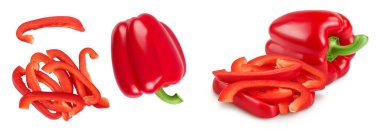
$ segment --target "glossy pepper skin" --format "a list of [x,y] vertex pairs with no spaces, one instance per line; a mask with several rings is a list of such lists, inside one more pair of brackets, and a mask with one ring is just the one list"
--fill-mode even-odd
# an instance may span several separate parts
[[114,28],[112,36],[112,59],[115,78],[122,92],[128,97],[136,98],[140,96],[144,93],[150,94],[161,90],[161,88],[169,86],[169,85],[178,83],[185,74],[186,68],[186,64],[182,49],[176,37],[170,28],[149,14],[142,14],[137,17],[134,17],[119,23]]
[[365,35],[358,35],[354,36],[351,24],[346,17],[338,13],[328,11],[316,10],[308,10],[304,11],[298,11],[289,13],[280,17],[273,22],[270,27],[269,32],[271,38],[266,45],[266,54],[280,54],[299,59],[323,71],[328,77],[328,84],[343,76],[348,72],[350,65],[350,60],[354,57],[354,53],[361,48],[367,43],[368,39]]
[[[277,116],[280,112],[279,113],[279,108],[277,105],[273,105],[262,101],[251,96],[245,92],[239,92],[239,93],[235,95],[232,103],[237,106],[251,114],[261,118],[271,118]],[[228,86],[228,83],[223,82],[215,78],[213,82],[213,90],[215,93],[219,95],[222,91],[224,88]]]

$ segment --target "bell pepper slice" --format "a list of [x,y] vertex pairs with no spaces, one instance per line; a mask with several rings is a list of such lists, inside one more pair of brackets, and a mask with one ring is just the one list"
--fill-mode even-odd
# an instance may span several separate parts
[[62,62],[50,62],[43,66],[42,69],[43,70],[48,73],[52,73],[55,70],[59,69],[66,70],[71,74],[74,76],[90,90],[91,94],[92,95],[87,95],[83,97],[83,101],[84,100],[86,105],[92,105],[97,103],[100,101],[101,97],[99,90],[82,74],[81,74],[79,70],[74,67]]
[[292,90],[281,88],[262,88],[258,90],[248,90],[243,92],[250,96],[263,101],[267,103],[275,105],[283,102],[288,102],[292,100],[293,100],[293,95],[294,95]]
[[[297,62],[301,64],[302,70],[301,74],[299,74],[297,81],[298,81],[307,88],[311,91],[316,91],[324,89],[327,82],[327,76],[320,70],[300,60],[282,55],[273,54],[270,54],[262,56],[252,59],[247,63],[251,65],[259,66],[271,61],[292,61]],[[305,79],[300,79],[300,78],[304,78]]]
[[[26,71],[25,70],[25,69],[20,66],[17,66],[13,72],[12,76],[12,80],[15,87],[22,95],[26,95],[26,94],[30,93],[30,89],[28,89],[23,81],[22,76],[24,76]],[[41,102],[37,101],[33,102],[32,101],[32,105],[41,113],[46,117],[53,120],[58,119],[62,116],[62,112],[52,112],[44,106]]]
[[[89,55],[91,59],[96,59],[100,56],[96,53],[96,51],[91,48],[86,48],[82,49],[79,55],[79,69],[82,74],[91,82],[92,82],[92,80],[89,73],[88,72],[86,64],[86,54],[88,54]],[[107,98],[103,97],[101,97],[100,101],[96,104],[93,105],[94,107],[99,108],[108,108],[110,107],[109,100]],[[90,91],[85,91],[87,92],[85,93],[90,93]],[[87,90],[87,88],[85,89]]]
[[32,44],[34,40],[33,36],[31,35],[23,35],[24,33],[30,30],[33,30],[46,27],[64,27],[69,28],[82,32],[86,31],[85,30],[83,27],[83,26],[79,20],[73,17],[65,16],[51,16],[53,17],[48,17],[32,20],[24,23],[19,26],[16,32],[16,35],[19,40]]
[[311,93],[305,87],[300,84],[293,82],[286,81],[272,80],[252,80],[248,81],[241,81],[233,83],[229,85],[220,93],[219,98],[218,100],[222,102],[233,102],[234,96],[240,91],[246,89],[258,89],[264,87],[279,87],[294,90],[300,93],[300,97],[296,98],[289,106],[289,111],[292,112],[296,112],[304,109],[310,106],[311,104]]
[[51,78],[46,74],[40,71],[36,71],[35,74],[38,80],[38,82],[40,82],[47,86],[52,90],[50,91],[57,92],[63,92],[63,88],[62,90],[61,87]]
[[[56,58],[63,62],[67,63],[68,64],[73,67],[78,68],[71,58],[65,53],[63,51],[56,49],[46,50],[47,56],[49,56],[51,58]],[[83,97],[87,96],[86,89],[83,84],[83,83],[80,82],[77,77],[70,74],[70,76],[73,76],[73,80],[72,80],[74,84],[76,90],[79,96]]]
[[26,68],[26,80],[27,84],[32,91],[41,91],[37,77],[35,74],[35,70],[36,72],[39,68],[39,65],[36,63],[32,62],[28,64]]
[[81,51],[79,55],[79,69],[82,74],[90,81],[92,82],[92,80],[88,72],[86,65],[86,54],[90,54],[89,55],[91,59],[96,59],[98,58],[98,54],[91,48],[85,48],[82,50]]
[[294,65],[287,67],[279,69],[267,70],[267,71],[247,72],[229,72],[223,69],[224,70],[219,70],[213,71],[214,76],[220,80],[224,82],[231,83],[238,81],[245,80],[267,79],[269,79],[288,80],[294,78],[299,75],[301,66],[300,64],[294,64]]
[[69,116],[73,116],[82,110],[83,110],[84,106],[84,102],[80,96],[72,94],[67,93],[49,92],[41,92],[37,91],[35,92],[31,92],[23,96],[20,100],[19,108],[25,109],[29,109],[29,105],[33,102],[37,101],[46,100],[50,101],[52,100],[66,102],[74,103],[75,104],[72,110],[72,111],[69,112]]
[[[62,86],[63,92],[69,93],[73,93],[73,84],[72,84],[68,74],[65,71],[61,70],[57,70],[53,72],[56,75],[60,85]],[[41,62],[43,62],[45,64],[54,61],[54,60],[50,58],[46,55],[42,53],[38,52],[34,54],[33,54],[30,60],[32,62],[34,62],[38,64]]]
[[[277,116],[279,113],[279,109],[277,105],[273,105],[266,103],[251,96],[244,92],[240,92],[235,95],[232,103],[242,109],[255,116],[262,118],[271,118]],[[220,93],[224,88],[228,86],[228,84],[219,80],[215,78],[214,77],[213,85],[213,89],[216,94],[220,94]]]
[[[54,92],[63,92],[59,85],[51,78],[47,75],[44,73],[39,71],[35,71],[35,75],[34,75],[38,80],[36,85],[39,86],[38,82],[41,82],[47,86]],[[65,102],[55,101],[54,102],[43,100],[45,101],[40,101],[46,108],[50,110],[63,112],[67,112],[71,110],[71,107],[66,104],[63,103]],[[34,87],[36,86],[30,86],[30,88]]]
[[110,106],[109,100],[107,98],[103,97],[102,97],[98,103],[93,105],[94,107],[99,108],[109,108]]

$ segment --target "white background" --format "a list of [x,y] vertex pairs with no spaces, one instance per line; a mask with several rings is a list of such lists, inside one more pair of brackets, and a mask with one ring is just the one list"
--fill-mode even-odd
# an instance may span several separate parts
[[[338,130],[343,131],[347,130],[356,131],[379,131],[378,121],[380,117],[379,56],[379,16],[376,12],[380,11],[377,3],[363,0],[349,1],[297,1],[275,0],[247,1],[196,0],[180,1],[153,0],[149,1],[133,0],[98,2],[74,0],[68,0],[56,2],[31,0],[19,1],[13,0],[0,3],[0,59],[0,131],[39,131],[43,132],[52,131],[58,132],[79,131],[197,131],[330,131]],[[268,27],[273,20],[288,12],[305,9],[324,9],[339,12],[346,16],[353,24],[355,34],[367,34],[370,39],[368,45],[361,50],[352,61],[351,69],[347,75],[317,94],[315,104],[310,108],[301,112],[285,115],[281,115],[271,119],[261,119],[253,116],[232,105],[219,103],[211,87],[213,76],[211,72],[218,69],[228,68],[232,61],[238,57],[245,56],[249,59],[265,54],[264,45],[269,38]],[[144,12],[151,14],[171,27],[177,36],[182,46],[187,62],[187,73],[181,82],[167,89],[169,93],[177,92],[184,98],[185,102],[179,105],[169,105],[161,101],[154,95],[145,95],[136,99],[127,98],[120,92],[114,79],[111,61],[110,44],[111,33],[115,24]],[[28,110],[22,110],[18,108],[18,103],[21,96],[14,87],[11,80],[11,75],[14,68],[19,65],[25,67],[31,55],[36,52],[44,52],[48,49],[60,49],[64,51],[76,61],[80,50],[86,47],[91,47],[97,51],[101,57],[97,60],[88,60],[89,71],[96,85],[104,96],[109,98],[111,105],[110,109],[97,109],[93,107],[87,107],[68,122],[61,120],[49,120],[32,107]],[[23,22],[43,17],[65,15],[76,17],[81,20],[86,30],[84,33],[69,29],[56,28],[42,29],[28,32],[34,34],[35,40],[33,45],[19,41],[15,35],[17,27]]]

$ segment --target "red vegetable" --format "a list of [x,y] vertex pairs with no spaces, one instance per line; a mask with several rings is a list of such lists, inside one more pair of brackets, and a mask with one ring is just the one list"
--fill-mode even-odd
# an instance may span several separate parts
[[86,96],[83,97],[83,101],[84,100],[86,105],[92,105],[97,103],[100,101],[101,97],[100,93],[96,87],[82,74],[81,74],[79,70],[74,68],[67,64],[62,62],[51,62],[42,67],[42,71],[43,70],[48,73],[52,73],[53,71],[58,69],[65,70],[66,70],[74,76],[86,86],[90,91],[92,95]]
[[256,89],[264,87],[269,87],[280,88],[278,87],[294,90],[300,93],[300,97],[296,98],[289,106],[289,110],[292,112],[296,112],[306,108],[310,106],[313,102],[309,99],[311,98],[311,94],[306,88],[301,85],[297,83],[287,81],[269,80],[252,80],[250,81],[241,81],[233,83],[229,85],[220,93],[219,97],[219,101],[224,102],[233,102],[234,95],[236,95],[240,90],[247,89]]
[[37,101],[44,100],[50,100],[68,102],[73,103],[75,107],[73,107],[72,111],[69,112],[69,116],[72,116],[76,114],[81,111],[84,107],[84,103],[81,97],[77,95],[67,93],[49,92],[41,92],[35,91],[37,92],[31,92],[25,95],[20,99],[20,103],[19,107],[25,109],[29,109],[29,105],[33,102],[39,100]]
[[[232,103],[237,106],[253,115],[263,118],[271,118],[277,116],[279,113],[279,109],[277,105],[272,105],[259,100],[254,97],[249,95],[244,92],[239,92],[234,96],[233,101]],[[228,86],[228,84],[220,81],[219,80],[215,78],[213,82],[213,91],[219,95],[222,90],[226,87]]]
[[85,30],[83,27],[83,26],[79,20],[73,17],[65,16],[54,16],[50,17],[47,17],[34,20],[26,22],[20,25],[17,30],[16,33],[17,38],[22,41],[33,44],[34,39],[32,35],[23,35],[24,32],[31,30],[33,30],[46,27],[64,27],[69,28],[80,31],[80,32],[84,32]]
[[280,54],[299,59],[321,70],[328,76],[328,83],[334,82],[334,80],[343,76],[348,72],[351,60],[359,49],[366,45],[368,37],[364,35],[359,35],[353,36],[352,27],[348,19],[344,16],[338,13],[328,11],[314,10],[308,10],[306,11],[298,11],[289,13],[276,19],[271,25],[269,31],[271,38],[266,45],[266,50],[267,54]]
[[247,65],[247,61],[243,58],[238,58],[232,65],[232,72],[228,72],[225,70],[219,70],[213,71],[213,73],[218,80],[220,80],[224,82],[230,83],[242,80],[266,79],[270,79],[289,80],[290,78],[294,78],[299,75],[299,74],[301,70],[301,64],[297,63],[292,63],[285,67],[281,67],[275,68],[275,66],[272,67],[274,68],[268,68],[264,70],[261,68],[263,65],[270,65],[277,64],[276,60],[271,62],[270,61],[264,62],[262,63],[266,63],[261,66],[257,66]]
[[142,14],[138,16],[119,23],[114,28],[112,36],[112,60],[115,77],[120,89],[126,96],[134,98],[142,95],[142,93],[148,93],[146,94],[156,93],[157,96],[164,101],[171,104],[177,104],[182,102],[182,100],[176,93],[174,96],[170,96],[165,93],[162,88],[169,86],[169,85],[178,83],[185,74],[186,68],[185,59],[180,45],[174,34],[169,27],[159,21],[151,15],[147,14]]
[[[89,53],[92,58],[97,54],[95,51],[89,48],[84,48],[80,54],[80,62],[81,72],[67,55],[59,50],[50,50],[51,56],[57,56],[64,59],[66,62],[61,61],[55,60],[41,53],[36,53],[31,57],[31,61],[28,65],[26,70],[21,67],[17,67],[14,71],[12,76],[13,82],[16,88],[23,96],[20,102],[20,108],[27,108],[32,103],[42,114],[51,119],[57,119],[61,117],[66,121],[72,118],[72,117],[83,109],[84,105],[93,105],[97,108],[108,108],[110,105],[108,99],[101,96],[99,91],[90,80],[90,77],[86,67],[84,55]],[[71,81],[76,82],[80,82],[81,90],[87,92],[80,95],[74,95]],[[61,86],[53,79],[39,70],[39,62],[43,62],[46,64],[41,68],[48,73],[55,73],[61,85]],[[50,88],[51,92],[47,92],[41,91],[40,84],[41,82]],[[22,76],[26,75],[26,81],[29,88],[26,87],[22,77]],[[62,86],[70,86],[65,88]],[[68,64],[68,61],[73,63]],[[70,73],[70,76],[66,73]],[[85,75],[82,73],[88,73]],[[55,111],[56,113],[50,112]]]
[[[231,68],[231,72],[227,72],[224,70],[218,70],[213,72],[215,76],[213,84],[214,91],[218,94],[220,93],[219,98],[223,101],[231,102],[237,106],[256,116],[264,118],[270,118],[280,114],[278,113],[285,114],[302,110],[312,105],[314,101],[314,92],[310,93],[309,90],[313,91],[323,89],[327,78],[321,71],[307,64],[296,59],[285,56],[277,55],[265,55],[253,59],[248,62],[244,57],[239,58],[232,63]],[[223,91],[229,93],[231,94],[223,94]],[[262,73],[266,73],[264,77]]]
[[[12,78],[12,80],[15,87],[22,95],[25,95],[31,92],[25,85],[25,84],[22,79],[22,75],[23,77],[25,74],[25,69],[19,66],[13,71]],[[62,112],[52,112],[45,107],[41,102],[37,101],[33,102],[32,101],[32,105],[41,113],[45,116],[50,119],[58,119],[62,116]]]
[[301,66],[302,70],[301,74],[297,74],[296,80],[301,83],[307,88],[312,91],[322,90],[325,86],[327,82],[327,76],[322,71],[317,69],[312,66],[301,61],[297,59],[281,55],[271,54],[270,55],[266,55],[257,57],[253,59],[248,62],[249,65],[257,66],[261,66],[266,63],[262,63],[264,62],[272,62],[276,61],[278,63],[278,67],[286,66],[286,65],[295,63],[299,63]]

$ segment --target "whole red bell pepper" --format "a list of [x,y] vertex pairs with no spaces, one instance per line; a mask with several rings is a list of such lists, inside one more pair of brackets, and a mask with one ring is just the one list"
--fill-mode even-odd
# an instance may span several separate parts
[[275,53],[285,55],[299,59],[323,71],[328,77],[328,84],[343,76],[348,72],[350,65],[350,61],[354,56],[355,52],[362,48],[368,42],[368,37],[364,35],[353,35],[352,27],[348,19],[344,16],[338,13],[328,11],[316,10],[309,10],[305,11],[298,11],[289,13],[278,18],[271,25],[269,31],[271,38],[266,45],[266,53],[271,54]]
[[112,59],[115,78],[122,92],[128,97],[138,97],[142,95],[142,93],[146,93],[150,94],[155,92],[158,97],[164,101],[171,104],[177,104],[183,101],[176,93],[174,96],[170,96],[165,93],[162,88],[179,82],[185,74],[186,68],[185,59],[180,45],[176,37],[169,27],[152,16],[148,14],[143,14],[121,22],[116,25],[113,31],[112,38]]

